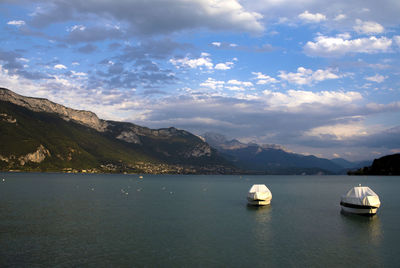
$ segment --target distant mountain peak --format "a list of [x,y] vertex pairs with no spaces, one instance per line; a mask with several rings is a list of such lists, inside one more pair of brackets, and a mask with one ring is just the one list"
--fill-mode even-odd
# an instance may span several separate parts
[[219,144],[223,143],[227,141],[227,137],[221,134],[213,132],[207,132],[203,134],[202,137],[208,141],[210,143],[214,143]]
[[281,145],[275,144],[258,144],[255,142],[243,143],[235,139],[230,140],[225,136],[221,134],[212,132],[208,132],[202,135],[202,136],[205,140],[208,143],[212,146],[216,148],[221,148],[227,150],[232,150],[244,148],[251,147],[257,148],[258,152],[262,151],[263,149],[266,150],[271,149],[287,151],[286,148]]

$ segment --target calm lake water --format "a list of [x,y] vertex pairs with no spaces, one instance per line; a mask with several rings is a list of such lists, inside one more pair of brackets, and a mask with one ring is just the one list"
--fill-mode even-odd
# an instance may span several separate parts
[[[99,175],[0,173],[0,267],[233,267],[389,267],[400,266],[400,177],[298,176],[145,176],[141,180],[138,175]],[[359,183],[371,187],[380,197],[382,205],[375,217],[369,217],[340,214],[340,196]],[[273,196],[271,206],[259,208],[247,207],[246,196],[251,184],[262,183],[268,186]]]

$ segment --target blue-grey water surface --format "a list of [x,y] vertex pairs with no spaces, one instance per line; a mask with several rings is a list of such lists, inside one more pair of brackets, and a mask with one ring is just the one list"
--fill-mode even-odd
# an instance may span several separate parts
[[[169,176],[145,175],[143,179],[136,175],[111,175],[16,173],[0,173],[0,267],[231,267],[395,267],[400,265],[400,177],[298,176]],[[380,197],[382,205],[375,217],[368,217],[340,214],[340,196],[359,183],[371,187]],[[246,203],[247,190],[255,183],[265,183],[273,194],[271,205],[259,208],[248,207]]]

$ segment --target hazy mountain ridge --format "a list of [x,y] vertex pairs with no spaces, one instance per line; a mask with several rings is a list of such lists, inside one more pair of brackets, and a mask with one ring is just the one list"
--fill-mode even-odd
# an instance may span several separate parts
[[314,174],[318,173],[329,174],[345,174],[346,170],[358,167],[360,163],[353,163],[343,159],[334,161],[317,157],[312,155],[304,155],[288,152],[282,145],[270,144],[259,145],[255,143],[244,144],[236,140],[229,140],[223,135],[215,133],[205,133],[203,136],[207,142],[218,150],[226,157],[233,162],[239,167],[246,170],[250,170],[254,172],[262,172],[274,174]]

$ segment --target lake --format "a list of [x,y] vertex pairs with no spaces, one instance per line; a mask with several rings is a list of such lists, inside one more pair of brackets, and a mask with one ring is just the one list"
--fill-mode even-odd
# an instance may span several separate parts
[[[42,174],[38,173],[0,173],[0,267],[233,267],[384,267],[397,267],[400,263],[400,177],[299,176],[193,176],[171,175],[143,175],[143,180],[137,175]],[[382,204],[375,217],[340,214],[340,197],[359,183],[372,188],[380,197]],[[273,194],[271,205],[258,208],[247,206],[246,197],[249,188],[256,183],[266,184]]]

